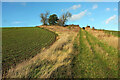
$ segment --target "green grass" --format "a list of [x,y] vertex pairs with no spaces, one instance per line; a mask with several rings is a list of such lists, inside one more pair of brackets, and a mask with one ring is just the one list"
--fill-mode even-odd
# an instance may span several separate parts
[[[106,75],[106,77],[117,77],[118,72],[116,71],[118,71],[118,67],[117,60],[118,60],[117,53],[118,53],[117,49],[113,48],[114,47],[109,46],[106,44],[101,42],[96,38],[86,31],[88,41],[91,46],[92,49],[95,55],[99,61],[99,65],[102,65],[103,68],[102,69]],[[97,50],[96,47],[96,45],[100,46],[98,47],[102,49],[101,50]],[[106,53],[108,53],[108,56],[106,56]],[[101,52],[104,51],[103,53]]]
[[7,73],[5,72],[10,68],[12,67],[10,66],[14,66],[19,63],[25,61],[23,60],[29,59],[33,57],[40,52],[42,48],[50,46],[56,39],[57,34],[55,34],[55,33],[45,29],[35,27],[31,27],[27,28],[28,27],[25,27],[21,28],[3,28],[2,31],[2,60],[3,73]]
[[[79,33],[80,37],[79,39],[80,43],[80,46],[77,46],[78,48],[78,55],[75,56],[72,62],[72,67],[74,72],[73,73],[74,78],[117,78],[118,76],[118,66],[117,62],[118,58],[117,57],[117,52],[118,54],[117,50],[112,47],[111,47],[106,44],[101,42],[96,38],[88,32],[83,30],[84,31],[80,30],[80,35]],[[106,53],[108,53],[107,57],[106,54]],[[86,38],[83,37],[87,36],[86,37]],[[97,48],[98,45],[98,50]],[[76,47],[76,45],[74,46]]]

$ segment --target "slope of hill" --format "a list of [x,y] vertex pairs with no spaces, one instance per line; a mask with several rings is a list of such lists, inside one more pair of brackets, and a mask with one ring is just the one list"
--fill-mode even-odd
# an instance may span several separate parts
[[[117,78],[118,76],[118,52],[117,47],[119,46],[115,47],[118,44],[113,42],[116,42],[117,42],[118,38],[118,37],[113,36],[97,30],[86,29],[86,30],[81,29],[78,27],[70,27],[50,26],[38,26],[38,27],[47,29],[54,32],[58,34],[57,41],[47,49],[42,50],[42,51],[32,58],[23,62],[18,64],[15,68],[11,68],[8,72],[7,76],[5,77],[12,78]],[[109,44],[110,40],[114,43],[114,44]]]
[[120,37],[120,31],[116,31],[108,30],[102,30],[106,33],[111,34],[117,37]]
[[10,68],[15,66],[19,63],[23,62],[23,61],[31,58],[38,54],[41,50],[42,48],[50,46],[56,39],[56,34],[50,31],[40,28],[33,27],[29,28],[25,28],[21,27],[23,28],[3,28],[2,31],[2,42],[3,40],[2,45],[2,60],[3,66],[2,64],[3,70],[3,75],[7,73],[8,69],[10,69]]
[[86,31],[81,29],[79,35],[80,35],[79,39],[80,43],[78,46],[78,50],[77,54],[78,53],[74,58],[72,62],[73,66],[73,70],[74,78],[117,78],[118,76],[118,50],[115,48],[111,46],[110,46],[106,43],[101,42],[98,38],[94,37],[91,33],[90,35],[90,31]]
[[[114,35],[114,34],[118,35],[118,31],[116,31],[112,33],[111,34],[104,31],[94,30],[87,30],[87,31],[97,38],[104,43],[107,43],[108,45],[113,47],[117,49],[120,49],[119,45],[118,44],[120,44],[120,43],[118,43],[119,37]],[[111,31],[110,30],[110,32],[111,32]]]
[[54,71],[59,67],[62,66],[67,65],[71,62],[71,58],[70,55],[72,55],[73,48],[72,46],[74,39],[77,34],[79,30],[79,28],[77,29],[71,29],[71,30],[67,28],[58,26],[42,26],[40,27],[45,28],[55,32],[58,34],[59,38],[49,49],[46,49],[42,51],[34,57],[32,59],[25,61],[22,63],[18,64],[15,68],[11,68],[8,73],[7,77],[14,78],[24,78],[22,77],[27,78],[49,78]]
[[[117,48],[112,47],[114,46],[109,45],[109,43],[105,42],[102,41],[93,34],[91,32],[94,30],[86,30],[80,29],[80,31],[78,35],[76,37],[73,44],[73,55],[71,55],[72,61],[71,59],[71,63],[66,66],[62,66],[60,67],[51,74],[51,78],[118,78],[118,52]],[[108,36],[107,33],[106,35]],[[105,35],[104,37],[106,37]]]

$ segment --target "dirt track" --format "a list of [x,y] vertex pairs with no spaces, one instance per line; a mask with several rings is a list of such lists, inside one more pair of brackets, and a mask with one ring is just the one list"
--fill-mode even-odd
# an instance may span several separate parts
[[52,31],[56,32],[59,36],[57,41],[48,49],[43,49],[43,51],[34,57],[30,60],[24,62],[18,65],[14,68],[11,68],[8,73],[7,77],[12,78],[32,78],[30,77],[35,78],[49,78],[53,71],[54,71],[59,67],[64,65],[64,66],[69,64],[71,62],[70,55],[71,55],[73,50],[73,46],[74,38],[76,37],[79,30],[80,29],[73,29],[71,30],[67,28],[56,26],[40,26],[43,27]]

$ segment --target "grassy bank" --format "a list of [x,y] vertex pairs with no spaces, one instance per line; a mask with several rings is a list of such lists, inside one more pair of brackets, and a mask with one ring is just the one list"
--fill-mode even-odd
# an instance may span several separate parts
[[79,35],[81,36],[79,37],[80,45],[78,47],[78,53],[74,58],[72,62],[73,66],[73,70],[74,78],[114,78],[118,77],[118,67],[117,60],[118,62],[118,57],[117,55],[118,51],[112,47],[111,47],[106,44],[101,42],[96,38],[88,32],[84,30],[81,29]]

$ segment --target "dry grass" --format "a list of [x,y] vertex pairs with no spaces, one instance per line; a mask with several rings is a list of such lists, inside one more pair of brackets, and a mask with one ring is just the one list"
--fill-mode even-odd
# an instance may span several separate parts
[[[102,31],[94,30],[86,30],[96,37],[102,41],[106,43],[108,43],[108,45],[113,46],[113,47],[118,49],[118,37],[116,37],[112,35],[107,34]],[[119,42],[119,44],[120,44],[120,43]]]
[[[52,31],[56,32],[59,36],[58,40],[48,49],[43,49],[43,51],[31,59],[27,61],[25,61],[22,63],[21,63],[14,68],[12,68],[8,71],[8,75],[5,77],[12,78],[24,78],[22,77],[26,78],[30,77],[35,78],[49,78],[52,72],[56,70],[59,67],[63,65],[68,65],[71,61],[70,59],[67,61],[65,61],[65,59],[70,58],[70,53],[71,55],[73,50],[73,45],[74,39],[77,35],[78,32],[73,30],[70,30],[67,28],[56,26],[43,26],[43,27]],[[38,72],[34,72],[37,68]]]

